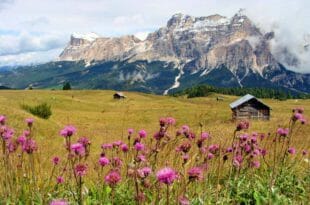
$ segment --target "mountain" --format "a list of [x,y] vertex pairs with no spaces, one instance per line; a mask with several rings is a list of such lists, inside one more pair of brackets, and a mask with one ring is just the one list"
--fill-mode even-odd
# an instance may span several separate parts
[[[273,32],[263,33],[244,13],[238,12],[231,19],[217,14],[205,17],[197,17],[181,14],[174,14],[165,26],[152,33],[143,41],[131,35],[114,38],[101,37],[93,33],[84,35],[78,34],[73,34],[68,44],[59,57],[57,61],[35,66],[20,67],[12,71],[0,72],[0,84],[15,88],[24,88],[30,85],[41,88],[60,86],[68,80],[75,88],[136,90],[161,94],[166,94],[172,90],[181,89],[194,85],[206,83],[212,85],[224,87],[270,87],[275,88],[279,87],[298,92],[310,92],[310,74],[301,74],[290,71],[272,54],[270,41],[275,37]],[[285,55],[290,56],[288,49],[278,52],[286,52]],[[294,55],[290,61],[294,63]]]

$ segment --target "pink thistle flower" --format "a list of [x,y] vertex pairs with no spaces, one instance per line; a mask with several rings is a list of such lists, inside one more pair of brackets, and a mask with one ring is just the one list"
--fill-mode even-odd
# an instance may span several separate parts
[[267,154],[267,150],[266,149],[262,149],[261,152],[262,156],[265,156]]
[[185,196],[181,196],[178,198],[179,204],[180,205],[190,205],[190,203],[189,199]]
[[159,123],[161,127],[164,127],[165,126],[167,122],[166,118],[160,118]]
[[121,180],[121,176],[119,172],[114,170],[111,170],[105,177],[105,182],[110,186],[114,186],[118,184]]
[[149,167],[144,167],[137,170],[137,171],[139,175],[141,178],[145,178],[151,174],[152,173],[152,169]]
[[229,147],[226,149],[226,153],[229,153],[233,152],[233,148],[231,147]]
[[170,185],[175,181],[178,177],[177,173],[172,169],[168,167],[166,167],[162,169],[157,172],[156,176],[158,181],[165,184]]
[[248,134],[243,134],[239,136],[240,141],[244,141],[242,142],[248,141],[246,140],[250,137],[249,136]]
[[194,167],[188,170],[189,179],[190,181],[201,180],[203,179],[203,170],[199,167]]
[[12,138],[14,134],[14,130],[6,126],[2,126],[1,129],[1,134],[2,138],[4,141],[8,141]]
[[140,138],[144,138],[148,135],[147,134],[145,130],[140,130],[138,134],[139,134]]
[[165,135],[165,132],[161,131],[157,132],[156,132],[153,136],[154,139],[158,141],[158,140],[162,139]]
[[189,142],[185,142],[183,143],[178,147],[177,147],[176,151],[180,151],[184,153],[190,152],[189,151],[191,148],[191,144]]
[[207,156],[208,160],[210,160],[214,158],[214,154],[210,153],[209,152]]
[[28,127],[32,127],[34,120],[35,119],[29,118],[28,118],[25,120],[28,126]]
[[120,140],[119,140],[117,141],[116,141],[112,143],[113,147],[119,147],[124,143]]
[[288,153],[293,155],[296,154],[296,149],[293,147],[291,147],[288,149]]
[[190,129],[188,125],[183,125],[182,127],[182,131],[185,135],[185,133],[189,133]]
[[204,131],[201,135],[201,139],[204,140],[208,139],[209,137],[209,133],[205,132]]
[[83,144],[79,143],[76,143],[71,145],[71,149],[76,155],[80,156],[84,156],[85,154],[85,146],[84,148]]
[[3,115],[0,115],[0,123],[1,125],[5,125],[6,119],[7,118]]
[[287,128],[278,128],[277,130],[277,134],[280,136],[284,137],[288,136],[289,132],[289,129]]
[[82,144],[85,148],[91,144],[90,140],[86,137],[81,137],[78,139],[78,143]]
[[183,163],[186,163],[189,159],[189,155],[188,154],[184,154],[182,155]]
[[252,161],[251,163],[251,167],[255,168],[259,168],[260,166],[260,162],[258,161]]
[[30,135],[30,131],[29,130],[25,130],[23,133],[23,134],[25,137],[29,137]]
[[292,120],[295,121],[300,120],[304,118],[302,114],[298,112],[297,112],[293,114]]
[[233,164],[234,166],[239,167],[242,165],[243,159],[241,155],[238,155],[234,157]]
[[56,183],[59,184],[65,183],[64,182],[64,178],[62,176],[58,176],[56,179]]
[[175,125],[176,124],[176,120],[175,119],[171,117],[167,117],[166,120],[167,120],[167,124],[170,125]]
[[116,157],[112,158],[112,163],[113,167],[121,167],[123,163],[121,159],[119,157]]
[[137,157],[137,161],[142,162],[140,161],[144,162],[147,161],[145,155],[139,154]]
[[60,162],[60,158],[56,156],[54,157],[53,157],[52,161],[54,165],[55,166],[59,164]]
[[127,144],[122,144],[121,146],[121,150],[124,152],[128,152],[129,150],[129,148]]
[[128,130],[128,135],[132,135],[134,133],[134,129],[130,128]]
[[22,150],[27,153],[30,154],[31,154],[35,151],[37,150],[37,146],[36,142],[32,139],[27,139],[23,145]]
[[293,111],[293,112],[297,112],[298,113],[303,114],[304,110],[304,108],[302,107],[298,108],[294,108]]
[[60,135],[66,138],[66,137],[70,137],[76,132],[76,128],[74,126],[70,125],[66,126],[63,130],[60,131]]
[[101,147],[104,151],[106,149],[110,149],[114,146],[112,144],[108,143],[106,144],[102,144]]
[[134,146],[137,151],[141,151],[144,150],[145,147],[144,144],[137,142]]
[[237,124],[236,129],[237,131],[246,130],[249,128],[249,122],[247,121],[241,121]]
[[75,171],[76,175],[80,176],[81,177],[85,175],[86,175],[87,170],[87,166],[83,164],[79,164],[75,166]]
[[62,199],[55,199],[57,200],[53,200],[50,204],[51,205],[68,205],[70,204],[66,201]]
[[208,149],[209,149],[209,150],[212,154],[216,154],[216,153],[219,149],[219,145],[215,144],[214,145],[210,145]]
[[110,160],[108,158],[104,157],[100,157],[99,161],[98,161],[101,166],[105,166],[109,164],[110,162]]
[[17,138],[17,143],[21,145],[22,145],[26,142],[26,138],[27,139],[25,135],[22,135]]
[[6,146],[8,151],[11,153],[12,153],[17,149],[17,145],[15,143],[10,140],[8,141]]

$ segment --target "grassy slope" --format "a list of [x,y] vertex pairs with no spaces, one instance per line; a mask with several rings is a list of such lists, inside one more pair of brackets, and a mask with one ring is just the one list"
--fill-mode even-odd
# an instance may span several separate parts
[[[35,126],[36,138],[39,144],[40,152],[44,157],[45,161],[40,163],[45,167],[45,165],[49,166],[51,157],[55,155],[61,155],[63,152],[63,139],[58,135],[59,131],[64,125],[71,124],[75,125],[78,129],[78,136],[88,136],[92,142],[92,156],[97,158],[96,154],[100,153],[100,147],[101,143],[123,138],[124,142],[126,139],[126,132],[127,128],[133,128],[136,130],[144,128],[151,136],[158,128],[158,119],[162,116],[171,116],[177,118],[177,127],[187,124],[197,131],[199,130],[199,122],[204,123],[204,130],[212,133],[214,143],[221,143],[228,145],[235,125],[236,124],[230,121],[231,112],[228,104],[238,98],[231,96],[225,96],[224,101],[217,102],[214,96],[206,98],[198,98],[192,99],[157,96],[131,92],[125,94],[129,97],[125,100],[118,101],[112,99],[113,91],[40,91],[36,90],[22,91],[10,91],[4,90],[0,92],[0,114],[7,115],[9,125],[15,128],[18,135],[24,127],[24,118],[33,116],[20,108],[20,104],[24,103],[29,104],[34,104],[46,102],[52,105],[53,114],[49,120],[43,120],[35,117]],[[273,132],[278,126],[288,122],[288,119],[291,114],[291,108],[302,106],[306,111],[305,116],[310,116],[310,100],[291,100],[287,101],[263,100],[272,107],[272,116],[271,121],[253,121],[251,124],[251,130],[261,132]],[[306,125],[302,130],[293,140],[297,147],[302,148],[310,147],[310,138],[306,137],[310,132],[310,126]]]

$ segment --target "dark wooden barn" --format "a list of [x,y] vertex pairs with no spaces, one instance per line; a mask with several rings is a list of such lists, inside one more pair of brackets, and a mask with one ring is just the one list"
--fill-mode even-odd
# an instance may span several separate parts
[[232,118],[233,120],[244,119],[254,119],[269,120],[270,118],[270,112],[271,108],[255,97],[249,94],[247,94],[241,98],[230,104],[230,105],[232,112]]
[[124,99],[127,97],[121,92],[116,92],[113,96],[114,99]]

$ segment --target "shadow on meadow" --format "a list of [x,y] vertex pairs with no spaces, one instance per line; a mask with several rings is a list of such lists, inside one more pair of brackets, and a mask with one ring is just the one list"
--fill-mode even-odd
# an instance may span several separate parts
[[6,116],[0,116],[2,148],[1,171],[2,176],[0,193],[1,203],[14,204],[50,204],[54,205],[75,204],[214,204],[300,204],[307,203],[310,183],[309,163],[307,150],[296,150],[291,140],[296,135],[306,122],[302,108],[295,108],[287,126],[278,128],[274,133],[247,133],[250,123],[243,121],[237,123],[234,133],[228,145],[214,143],[211,134],[201,129],[199,133],[193,133],[190,127],[185,124],[175,131],[176,120],[172,117],[160,118],[158,131],[151,137],[144,129],[136,132],[132,129],[128,129],[127,141],[116,141],[101,145],[101,153],[97,161],[91,160],[89,156],[92,149],[100,148],[91,146],[89,139],[85,137],[76,138],[76,128],[70,124],[60,131],[60,135],[65,139],[63,148],[67,154],[63,156],[56,156],[51,159],[53,167],[48,176],[42,174],[40,163],[44,155],[37,155],[38,145],[33,130],[34,120],[30,118],[26,120],[27,129],[18,137],[14,137],[14,130],[8,126]]

